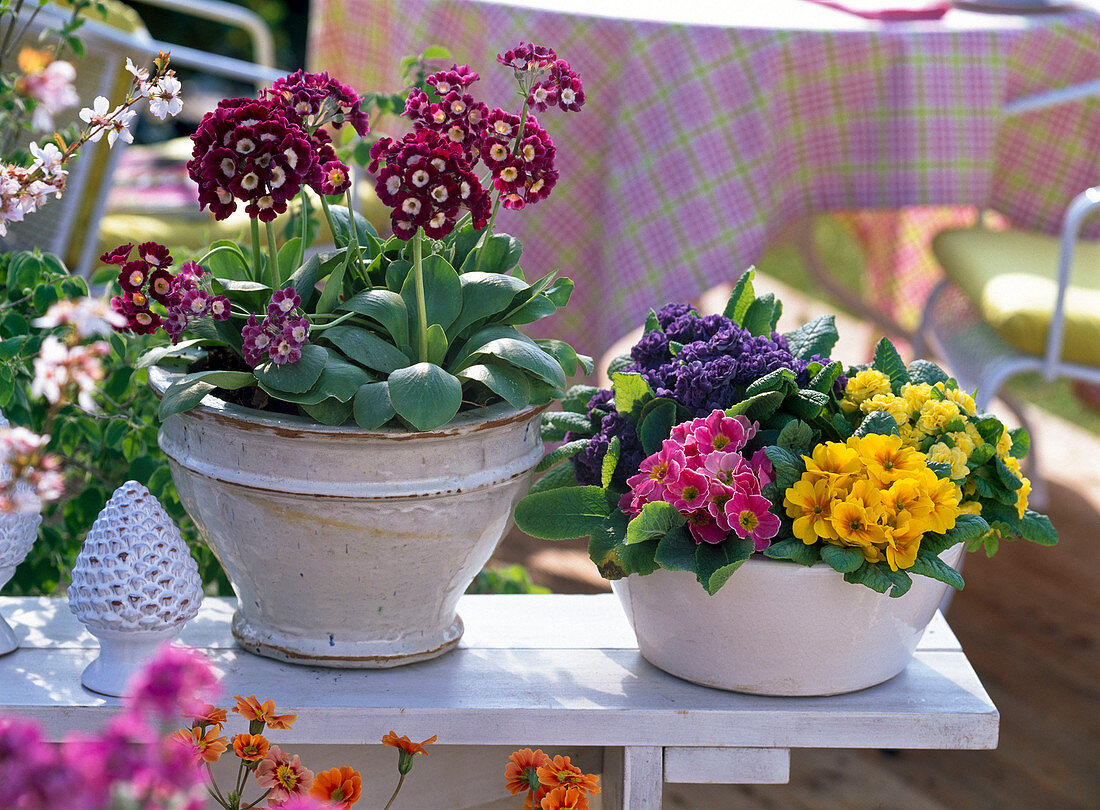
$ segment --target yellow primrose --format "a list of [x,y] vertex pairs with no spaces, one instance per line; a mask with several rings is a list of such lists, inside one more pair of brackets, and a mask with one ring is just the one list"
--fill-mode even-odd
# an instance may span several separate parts
[[968,454],[957,446],[953,448],[942,442],[938,442],[930,447],[927,452],[927,461],[948,464],[951,468],[951,479],[958,480],[964,479],[969,472],[967,465]]
[[917,411],[921,409],[926,402],[928,402],[931,396],[931,386],[926,383],[918,383],[916,384],[909,383],[902,385],[900,391],[900,395],[908,401],[911,411]]
[[908,532],[899,534],[893,534],[888,540],[885,552],[887,561],[893,571],[910,568],[915,562],[923,532],[914,533]]
[[913,425],[907,423],[905,424],[900,424],[898,428],[903,443],[907,446],[916,448],[925,439],[925,434]]
[[891,394],[890,380],[887,375],[874,369],[866,369],[849,378],[845,390],[845,398],[857,405],[861,405],[864,401],[877,395]]
[[865,547],[885,541],[884,528],[877,524],[873,515],[869,515],[868,511],[860,501],[847,499],[838,503],[834,504],[830,519],[841,545]]
[[1007,429],[1003,429],[1001,435],[998,440],[996,446],[996,454],[1003,459],[1009,456],[1012,445],[1012,440]]
[[981,505],[979,501],[969,500],[959,504],[959,514],[970,514],[981,515]]
[[1020,478],[1023,485],[1016,491],[1017,499],[1015,504],[1019,518],[1023,519],[1028,507],[1028,499],[1031,489],[1031,483],[1029,479],[1021,475]]
[[805,476],[786,491],[784,503],[788,517],[794,518],[793,527],[794,536],[810,546],[819,539],[838,540],[837,535],[830,521],[833,499],[832,491],[828,481],[822,478],[813,481]]
[[954,443],[956,448],[961,449],[968,459],[977,447],[969,434],[964,431],[958,431],[947,434]]
[[828,481],[833,497],[842,497],[846,493],[850,477],[862,470],[858,454],[853,450],[837,442],[829,442],[817,445],[813,450],[811,457],[803,456],[806,466],[806,473],[815,478],[823,478]]
[[893,482],[890,486],[882,495],[881,500],[887,514],[899,515],[904,513],[919,521],[925,520],[932,510],[933,504],[919,479],[906,477]]
[[890,394],[880,394],[864,401],[860,406],[863,413],[870,413],[874,411],[883,411],[890,414],[898,425],[908,424],[912,411],[906,399]]
[[851,437],[847,443],[849,447],[856,449],[866,465],[868,476],[878,485],[884,487],[906,474],[927,468],[925,455],[911,447],[905,446],[899,436],[890,436],[875,434],[869,434],[861,438]]
[[949,400],[928,400],[920,409],[920,414],[915,426],[928,435],[939,435],[945,432],[946,425],[960,415],[959,406]]
[[958,506],[961,500],[961,490],[952,480],[940,479],[937,486],[928,493],[934,507],[928,517],[928,529],[941,535],[954,528],[959,510]]
[[971,416],[976,415],[976,407],[974,399],[971,395],[957,388],[947,389],[945,388],[943,392],[947,400],[954,402],[964,414]]

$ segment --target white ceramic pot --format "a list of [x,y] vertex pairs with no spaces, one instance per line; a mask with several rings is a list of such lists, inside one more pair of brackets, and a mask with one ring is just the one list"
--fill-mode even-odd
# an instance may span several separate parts
[[[158,433],[182,503],[223,564],[239,599],[232,629],[239,645],[252,652],[288,662],[346,668],[389,667],[437,657],[456,645],[464,630],[455,610],[459,597],[490,557],[509,525],[514,504],[528,491],[533,469],[542,454],[538,406],[517,412],[504,404],[462,414],[446,426],[419,434],[391,428],[368,432],[351,426],[327,427],[301,417],[261,413],[207,397],[199,407],[167,419]],[[149,371],[154,390],[162,392],[171,378],[163,369]]]
[[[900,673],[906,666],[948,586],[924,576],[914,576],[910,591],[896,599],[844,581],[843,576],[822,563],[809,567],[753,555],[713,597],[706,594],[693,573],[660,569],[646,577],[635,575],[611,583],[635,631],[641,653],[651,664],[682,679],[721,689],[772,696],[821,696],[850,692],[876,685]],[[943,561],[954,566],[962,556],[962,543],[942,553]]]

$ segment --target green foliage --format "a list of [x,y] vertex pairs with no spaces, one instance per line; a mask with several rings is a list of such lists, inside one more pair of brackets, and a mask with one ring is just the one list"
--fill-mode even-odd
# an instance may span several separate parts
[[[110,352],[103,360],[102,411],[91,415],[70,404],[58,409],[48,449],[64,458],[66,468],[64,497],[46,506],[39,538],[3,593],[15,595],[49,594],[66,586],[70,569],[86,533],[115,489],[130,479],[147,486],[179,526],[199,565],[208,594],[231,594],[229,583],[212,553],[202,542],[177,497],[166,459],[157,445],[158,402],[148,386],[145,369],[135,369],[139,355],[152,343],[148,337],[123,340],[116,336],[109,340]],[[33,375],[32,362],[48,330],[38,330],[30,323],[55,301],[88,293],[83,279],[69,275],[62,262],[52,255],[27,252],[0,256],[0,407],[12,424],[43,432],[47,410],[29,391]]]
[[467,594],[550,594],[551,590],[543,586],[532,584],[528,571],[521,565],[515,564],[501,567],[488,566],[479,573],[466,591]]

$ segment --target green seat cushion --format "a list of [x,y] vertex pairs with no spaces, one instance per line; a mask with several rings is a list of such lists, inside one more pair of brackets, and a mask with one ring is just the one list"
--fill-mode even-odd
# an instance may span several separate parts
[[[1027,354],[1042,356],[1056,300],[1059,241],[1057,236],[1016,230],[996,231],[974,228],[946,231],[938,235],[933,242],[933,250],[948,278],[957,284],[975,306],[983,319],[1009,343]],[[1100,367],[1100,242],[1080,241],[1075,251],[1072,273],[1065,301],[1066,325],[1062,356],[1066,361]]]

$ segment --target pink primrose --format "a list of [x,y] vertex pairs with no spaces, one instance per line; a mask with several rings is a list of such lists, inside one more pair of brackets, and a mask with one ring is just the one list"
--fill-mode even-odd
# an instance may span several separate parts
[[777,534],[780,526],[779,518],[770,511],[770,502],[764,496],[743,493],[739,493],[725,505],[726,517],[733,531],[742,539],[751,538],[757,551],[767,548],[772,538]]

